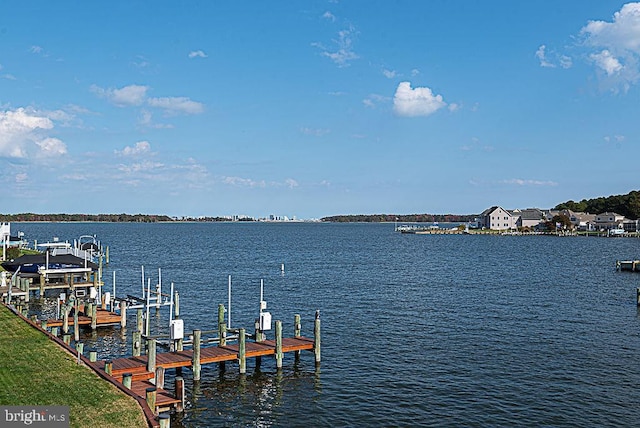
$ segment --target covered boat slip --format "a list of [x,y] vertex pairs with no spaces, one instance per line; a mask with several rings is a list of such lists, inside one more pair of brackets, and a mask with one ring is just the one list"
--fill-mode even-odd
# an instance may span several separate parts
[[88,287],[99,286],[99,266],[94,262],[77,257],[71,254],[55,255],[46,254],[24,255],[13,260],[3,262],[2,266],[5,270],[0,287],[0,296],[6,295],[11,285],[11,295],[27,295],[29,290],[38,290],[42,293],[47,289],[67,289],[78,290],[81,294],[86,293]]

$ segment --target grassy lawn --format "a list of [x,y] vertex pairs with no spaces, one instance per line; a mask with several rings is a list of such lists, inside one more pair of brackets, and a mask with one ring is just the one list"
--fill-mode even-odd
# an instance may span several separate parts
[[75,359],[46,337],[9,311],[6,307],[0,304],[0,405],[64,405],[70,407],[70,426],[75,427],[146,427],[147,423],[141,410],[134,399],[124,394],[108,382],[100,378],[87,367],[76,364]]

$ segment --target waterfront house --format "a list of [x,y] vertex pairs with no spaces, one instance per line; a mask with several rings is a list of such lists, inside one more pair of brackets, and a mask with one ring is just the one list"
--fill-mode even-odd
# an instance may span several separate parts
[[478,227],[483,228],[497,230],[513,230],[517,229],[517,221],[519,217],[514,215],[500,206],[494,206],[483,211],[477,219]]
[[520,210],[518,209],[511,211],[512,216],[517,217],[516,222],[516,228],[535,228],[539,225],[546,220],[545,215],[541,209],[535,208],[527,208],[529,209]]
[[606,213],[597,214],[595,217],[594,223],[597,230],[619,229],[623,229],[623,224],[625,220],[625,217],[621,215],[614,212],[604,212]]

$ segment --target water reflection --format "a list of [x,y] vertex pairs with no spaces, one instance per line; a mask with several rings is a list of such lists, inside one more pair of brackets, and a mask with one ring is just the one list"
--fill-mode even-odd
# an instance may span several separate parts
[[319,371],[311,373],[301,363],[295,363],[290,367],[279,370],[275,369],[275,361],[263,361],[260,367],[253,367],[253,371],[247,374],[240,374],[229,369],[229,365],[224,369],[212,366],[203,366],[202,381],[192,381],[190,390],[187,394],[188,402],[184,415],[175,415],[172,421],[172,426],[183,427],[234,425],[264,427],[281,425],[285,412],[279,410],[287,401],[314,400],[316,395],[320,393],[319,382]]

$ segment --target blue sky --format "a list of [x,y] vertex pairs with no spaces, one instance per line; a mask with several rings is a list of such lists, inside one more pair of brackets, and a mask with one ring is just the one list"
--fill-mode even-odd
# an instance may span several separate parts
[[622,194],[638,188],[640,41],[640,4],[611,1],[346,1],[272,2],[258,1],[56,2],[38,0],[3,2],[0,10],[0,183],[3,193],[1,213],[147,213],[183,216],[247,215],[261,217],[271,214],[313,218],[337,214],[399,213],[473,214],[498,203],[506,208],[550,207],[567,200]]

